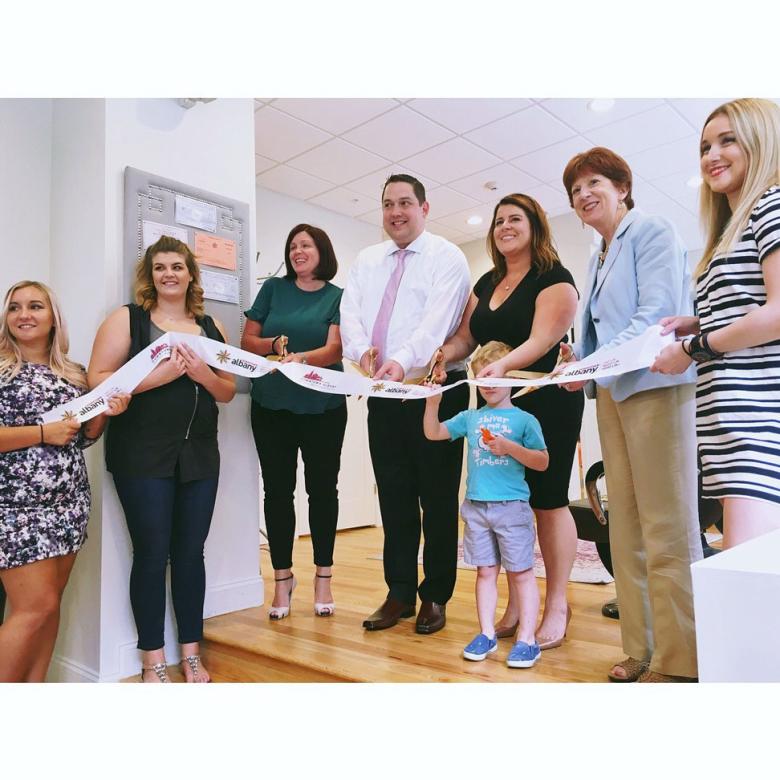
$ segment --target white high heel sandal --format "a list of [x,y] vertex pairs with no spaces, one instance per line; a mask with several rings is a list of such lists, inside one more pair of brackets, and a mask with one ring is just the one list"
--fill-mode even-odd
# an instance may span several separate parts
[[[335,602],[321,603],[315,601],[314,608],[315,614],[320,617],[331,617],[335,612]],[[332,575],[325,575],[315,574],[315,578],[328,579],[332,578]]]
[[297,584],[296,578],[292,574],[287,577],[275,579],[275,582],[280,582],[289,580],[293,580],[289,592],[288,605],[283,607],[277,607],[271,606],[268,611],[268,617],[272,620],[279,620],[287,617],[290,612],[292,594]]

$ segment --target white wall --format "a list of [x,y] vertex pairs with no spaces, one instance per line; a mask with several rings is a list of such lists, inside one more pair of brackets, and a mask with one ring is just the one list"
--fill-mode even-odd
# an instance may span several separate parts
[[[88,362],[94,334],[103,317],[106,268],[105,219],[105,106],[103,100],[54,100],[51,144],[51,282],[60,299],[71,336],[71,356],[85,366]],[[88,527],[88,539],[78,556],[63,601],[61,627],[50,675],[54,679],[95,680],[100,674],[101,577],[103,553],[101,515],[104,475],[102,443],[85,451],[89,470],[93,509]]]
[[52,101],[47,99],[1,99],[0,104],[0,170],[2,174],[0,185],[0,234],[3,244],[0,266],[0,295],[21,278],[49,282],[49,238]]

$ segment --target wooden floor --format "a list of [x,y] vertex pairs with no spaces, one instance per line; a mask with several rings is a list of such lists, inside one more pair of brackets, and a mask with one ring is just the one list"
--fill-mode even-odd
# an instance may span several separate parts
[[[459,569],[455,593],[447,608],[447,626],[435,635],[424,636],[414,633],[414,618],[403,620],[391,629],[367,633],[360,624],[383,600],[386,594],[381,560],[370,559],[382,549],[382,529],[366,528],[340,532],[337,538],[333,585],[337,613],[331,618],[317,618],[313,612],[313,568],[309,537],[296,540],[293,566],[298,581],[289,618],[270,622],[263,606],[211,618],[205,622],[204,659],[215,681],[252,682],[315,682],[338,681],[411,682],[541,682],[606,681],[606,670],[622,656],[618,622],[601,616],[601,604],[614,597],[614,586],[570,583],[569,594],[573,615],[563,646],[546,652],[532,669],[508,669],[504,662],[513,640],[499,640],[499,651],[482,663],[463,660],[462,649],[478,631],[474,598],[474,571]],[[263,550],[261,559],[268,605],[273,595],[273,573],[268,552]],[[500,606],[506,602],[506,581],[501,577]],[[545,580],[539,580],[543,598]]]

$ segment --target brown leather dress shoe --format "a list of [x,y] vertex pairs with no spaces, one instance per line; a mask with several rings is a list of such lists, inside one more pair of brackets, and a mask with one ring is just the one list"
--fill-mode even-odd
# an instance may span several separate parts
[[423,601],[416,622],[416,632],[422,634],[432,634],[442,629],[446,623],[446,605],[430,601]]
[[386,629],[396,625],[399,619],[414,616],[416,611],[414,605],[409,605],[399,601],[389,596],[382,605],[371,615],[362,624],[365,629],[370,631]]

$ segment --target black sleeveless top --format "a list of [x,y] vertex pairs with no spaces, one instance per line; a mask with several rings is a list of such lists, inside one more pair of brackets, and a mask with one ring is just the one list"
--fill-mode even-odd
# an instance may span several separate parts
[[[478,303],[471,317],[470,328],[472,335],[478,344],[482,345],[492,340],[501,341],[515,348],[527,340],[531,332],[536,306],[536,298],[546,288],[559,283],[566,283],[576,287],[571,273],[561,263],[556,263],[548,272],[538,273],[532,268],[497,309],[491,311],[489,303],[497,284],[493,279],[493,271],[486,273],[479,279],[473,289],[475,295],[478,299]],[[557,343],[552,349],[532,364],[527,366],[523,370],[548,373],[553,369],[556,363],[559,349]],[[568,336],[564,336],[563,341],[568,341]]]
[[[165,478],[174,476],[181,482],[218,477],[220,461],[217,440],[217,405],[212,395],[200,385],[185,375],[169,383],[134,396],[125,412],[110,419],[106,436],[106,464],[109,471],[123,476]],[[129,310],[131,343],[128,361],[150,344],[151,314],[136,304],[126,304]],[[195,320],[207,337],[224,343],[224,339],[209,314]]]

